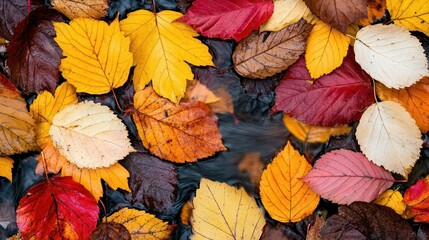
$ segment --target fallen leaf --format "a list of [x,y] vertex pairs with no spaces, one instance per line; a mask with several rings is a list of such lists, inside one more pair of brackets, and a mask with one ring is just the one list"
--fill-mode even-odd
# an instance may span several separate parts
[[414,218],[414,222],[429,222],[429,184],[427,178],[425,179],[421,179],[407,189],[404,194],[404,202],[408,208],[404,213],[406,218]]
[[391,0],[386,0],[387,8],[394,23],[405,27],[411,31],[418,31],[422,32],[427,35],[429,35],[429,6],[425,0],[403,0],[399,1]]
[[125,156],[134,151],[128,138],[128,133],[126,127],[122,122],[107,106],[103,106],[90,101],[80,102],[80,103],[68,106],[56,114],[53,118],[50,128],[50,134],[55,147],[64,156],[72,163],[81,168],[88,168],[92,169],[108,167],[114,164],[119,160],[123,159]]
[[376,81],[376,89],[378,97],[384,101],[388,100],[400,103],[411,115],[416,122],[419,128],[423,132],[429,132],[429,103],[425,100],[429,98],[429,77],[424,77],[419,81],[415,84],[409,87],[399,90],[388,88],[382,84]]
[[106,10],[109,6],[107,0],[89,0],[84,1],[80,0],[51,0],[51,4],[53,8],[62,13],[70,19],[81,18],[88,18],[99,19],[106,15]]
[[396,190],[388,189],[377,197],[373,202],[379,205],[386,206],[394,210],[397,214],[402,215],[404,212],[406,208],[406,203],[405,205],[404,200],[401,193],[400,192]]
[[189,26],[181,22],[177,21],[183,14],[171,11],[163,11],[155,14],[146,10],[139,10],[128,14],[128,17],[120,22],[120,28],[131,40],[130,50],[133,54],[135,67],[133,80],[135,89],[137,91],[142,89],[151,81],[156,92],[163,97],[170,99],[173,103],[178,103],[185,93],[187,80],[194,78],[190,67],[187,63],[193,64],[195,66],[213,66],[212,58],[208,51],[208,47],[202,43],[197,39],[198,33]]
[[191,239],[223,239],[227,240],[238,239],[245,239],[254,240],[259,239],[262,233],[262,229],[265,223],[263,213],[256,203],[253,197],[249,196],[243,188],[235,188],[225,183],[216,182],[203,178],[200,183],[200,188],[196,190],[196,195],[193,200],[194,207],[192,219],[191,219],[193,234]]
[[107,221],[110,222],[122,224],[127,229],[131,236],[131,239],[152,239],[157,240],[166,239],[170,239],[170,235],[174,227],[165,222],[157,218],[153,215],[146,212],[142,210],[133,209],[129,208],[124,208],[107,217]]
[[53,93],[59,80],[58,67],[60,63],[61,55],[61,50],[54,40],[55,32],[52,21],[62,21],[61,15],[56,11],[43,7],[31,12],[25,19],[18,24],[7,48],[7,52],[12,54],[8,55],[7,64],[9,67],[11,75],[11,79],[25,94],[32,93],[37,93],[44,90],[47,90]]
[[178,20],[188,24],[194,28],[204,36],[211,38],[219,38],[224,40],[229,39],[235,39],[237,42],[245,38],[254,30],[258,29],[261,24],[270,18],[274,10],[274,3],[270,0],[195,0],[185,15]]
[[143,144],[151,153],[161,158],[177,163],[194,162],[198,159],[204,158],[212,155],[216,152],[226,150],[221,141],[221,135],[217,127],[217,119],[211,111],[209,107],[201,102],[193,101],[177,105],[164,98],[157,95],[151,86],[137,92],[134,97],[134,104],[137,112],[132,116]]
[[312,80],[306,67],[303,55],[294,65],[292,65],[288,70],[276,89],[276,96],[274,105],[272,109],[273,112],[282,111],[289,114],[299,120],[314,125],[332,126],[349,123],[358,120],[364,111],[374,100],[372,87],[370,83],[371,77],[364,72],[354,60],[353,52],[350,49],[348,54],[345,58],[342,65],[331,73],[318,79],[312,84],[308,82]]
[[318,20],[309,35],[307,42],[306,50],[305,54],[306,64],[312,78],[316,79],[323,75],[330,73],[341,65],[345,56],[347,55],[349,47],[350,38],[334,28],[320,20]]
[[129,72],[132,65],[132,55],[129,51],[130,45],[130,39],[124,36],[119,27],[119,22],[117,18],[109,25],[105,22],[86,18],[79,18],[72,20],[69,24],[63,23],[54,23],[55,30],[57,34],[55,40],[61,48],[65,58],[61,59],[60,70],[69,83],[76,87],[76,92],[85,92],[91,94],[101,94],[109,92],[112,89],[120,87],[127,81]]
[[339,213],[330,217],[327,221],[325,226],[321,229],[320,233],[323,239],[397,239],[410,240],[415,239],[411,225],[407,221],[403,219],[391,209],[387,207],[369,203],[355,202],[348,206],[344,205],[339,207]]
[[317,143],[328,142],[330,137],[332,136],[346,134],[350,132],[352,128],[346,125],[344,125],[333,127],[326,127],[307,124],[303,122],[299,121],[292,117],[288,115],[283,115],[283,121],[285,125],[292,134],[301,141],[311,143]]
[[89,239],[91,233],[95,228],[97,223],[99,210],[97,203],[92,195],[82,186],[74,181],[69,177],[52,177],[47,180],[33,186],[27,191],[27,195],[22,198],[17,209],[17,224],[20,232],[24,239]]
[[324,217],[322,216],[316,216],[315,221],[316,222],[312,225],[310,227],[307,233],[306,240],[323,240],[319,232],[320,232],[321,228],[323,228],[326,223],[326,221]]
[[159,159],[147,153],[132,153],[126,157],[122,164],[130,172],[129,184],[131,192],[125,194],[125,199],[129,201],[133,207],[140,208],[149,209],[152,211],[165,213],[172,208],[176,201],[178,186],[178,174],[177,167],[170,163]]
[[12,173],[13,163],[14,163],[13,159],[12,159],[8,157],[0,157],[0,177],[4,177],[8,179],[10,181],[12,181]]
[[58,149],[53,146],[53,143],[48,143],[43,149],[41,153],[37,158],[38,163],[36,167],[35,173],[41,175],[45,172],[45,170],[49,173],[58,174],[62,167],[66,164],[68,160],[62,155],[61,154]]
[[312,26],[305,21],[302,20],[297,23],[290,25],[282,30],[274,33],[260,33],[254,32],[246,38],[238,43],[232,56],[234,64],[234,68],[240,75],[245,77],[262,79],[283,71],[299,59],[299,57],[305,50],[306,39],[310,31]]
[[268,20],[268,21],[262,24],[259,29],[260,32],[267,31],[279,31],[292,24],[294,24],[300,21],[300,19],[305,19],[308,23],[312,23],[312,22],[315,17],[305,3],[304,0],[274,0],[274,10],[272,16]]
[[342,149],[335,150],[323,155],[320,159],[317,160],[312,170],[301,179],[309,185],[311,189],[322,197],[338,204],[349,204],[357,201],[370,202],[387,189],[393,185],[394,179],[391,173],[376,165],[370,161],[361,153],[351,151]]
[[287,240],[303,240],[306,238],[300,235],[302,234],[297,234],[295,230],[294,232],[293,226],[284,224],[277,223],[273,224],[268,222],[264,226],[262,235],[260,239],[261,240],[278,240],[282,239]]
[[382,101],[384,102],[375,103],[366,109],[360,120],[356,130],[356,137],[362,151],[368,159],[381,166],[385,167],[387,170],[401,174],[405,174],[405,169],[413,165],[420,155],[420,148],[424,142],[421,139],[421,134],[415,122],[405,108],[395,102],[389,101]]
[[361,29],[356,36],[357,39],[354,45],[355,58],[362,68],[372,76],[375,80],[379,81],[388,87],[397,89],[411,86],[423,77],[429,75],[427,59],[424,53],[424,49],[417,38],[411,35],[409,31],[405,28],[394,24],[388,25],[379,24],[367,26]]
[[245,153],[238,165],[238,170],[242,173],[247,173],[253,186],[255,187],[258,192],[259,190],[259,183],[265,166],[262,161],[260,152],[256,151],[255,152]]
[[305,175],[311,170],[311,166],[304,157],[300,155],[298,151],[293,148],[289,141],[284,149],[279,153],[267,167],[262,174],[260,185],[260,192],[262,203],[267,211],[273,219],[282,222],[298,222],[307,217],[315,210],[319,202],[320,198],[318,194],[314,193],[306,183],[300,180]]
[[0,74],[0,152],[0,156],[4,156],[22,153],[29,151],[39,150],[35,140],[35,133],[34,131],[35,123],[27,109],[27,105],[25,101],[21,96],[18,90],[4,75]]
[[111,222],[106,222],[102,223],[93,231],[91,235],[90,240],[97,240],[101,239],[106,240],[110,239],[121,240],[132,240],[131,235],[127,228],[123,225],[119,223]]
[[193,80],[188,82],[188,86],[185,95],[186,93],[185,99],[190,99],[198,101],[205,103],[209,105],[212,103],[217,103],[215,102],[221,101],[221,98],[217,97],[214,93],[203,84],[197,80]]
[[190,226],[191,223],[190,223],[192,215],[193,210],[193,206],[192,201],[186,201],[188,202],[184,203],[180,213],[180,219],[181,223],[186,225]]
[[310,8],[311,12],[321,19],[323,21],[342,32],[345,33],[348,25],[355,23],[361,18],[367,17],[366,1],[362,0],[340,1],[342,0],[304,0],[308,7]]
[[386,0],[366,0],[368,17],[360,19],[358,20],[359,25],[363,26],[367,26],[375,22],[380,19],[386,15]]

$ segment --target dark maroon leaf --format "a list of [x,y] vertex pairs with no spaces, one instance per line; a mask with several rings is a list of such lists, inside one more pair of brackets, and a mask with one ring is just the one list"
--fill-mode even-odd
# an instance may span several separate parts
[[307,231],[307,227],[310,222],[314,222],[312,215],[310,217],[301,221],[297,223],[289,224],[287,225],[278,223],[275,226],[268,222],[265,225],[263,229],[263,233],[260,238],[260,240],[271,240],[275,239],[296,240],[302,240],[306,239]]
[[289,114],[299,120],[311,124],[316,125],[333,126],[348,123],[359,120],[362,114],[367,107],[374,102],[373,91],[370,81],[371,77],[361,69],[354,59],[354,54],[351,47],[342,65],[331,73],[318,78],[314,83],[308,82],[312,80],[306,67],[303,55],[294,65],[289,68],[276,90],[275,104],[272,109],[274,112],[281,111]]
[[177,170],[175,166],[169,162],[163,161],[147,153],[132,153],[126,157],[122,164],[130,173],[129,184],[131,192],[125,194],[125,198],[130,202],[132,206],[140,208],[147,208],[153,211],[165,213],[172,207],[176,199],[178,182]]
[[323,239],[398,239],[405,240],[410,239],[415,239],[415,237],[411,226],[407,221],[403,219],[390,208],[370,203],[356,202],[346,206],[340,206],[338,214],[334,215],[328,219],[325,226],[321,229],[320,233]]
[[[28,0],[0,0],[0,36],[10,41],[11,36],[13,35],[14,29],[28,14]],[[31,0],[31,11],[38,7],[42,5],[42,0]]]
[[130,233],[125,226],[119,223],[113,222],[105,222],[100,225],[95,229],[91,235],[90,240],[109,240],[113,239],[118,240],[131,240],[131,235]]
[[10,69],[11,79],[25,94],[31,93],[35,93],[46,90],[54,92],[59,78],[58,69],[61,57],[61,50],[54,40],[56,35],[53,25],[51,21],[62,21],[61,15],[56,11],[43,7],[34,11],[17,26],[16,31],[10,42],[7,50],[8,54],[8,58],[7,62]]

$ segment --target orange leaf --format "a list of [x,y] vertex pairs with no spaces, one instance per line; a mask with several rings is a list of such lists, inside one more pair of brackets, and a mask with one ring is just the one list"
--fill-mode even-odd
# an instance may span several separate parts
[[12,181],[12,173],[13,163],[14,163],[13,159],[12,159],[8,157],[0,157],[0,177],[5,177],[10,181]]
[[386,0],[366,0],[367,4],[367,7],[368,17],[366,18],[359,19],[358,23],[363,26],[366,26],[371,24],[385,16],[386,4]]
[[421,131],[425,132],[429,131],[429,104],[427,100],[429,97],[429,77],[423,77],[420,81],[413,85],[409,87],[398,90],[388,88],[382,84],[377,81],[376,86],[377,95],[384,101],[388,100],[397,102],[401,104],[409,112],[416,122]]
[[278,154],[263,172],[260,184],[260,193],[263,205],[273,219],[283,222],[298,222],[310,215],[315,209],[319,203],[320,197],[310,189],[307,184],[299,179],[303,177],[311,170],[311,166],[304,157],[299,154],[288,141],[287,146]]
[[188,82],[187,90],[186,92],[186,96],[187,98],[202,102],[208,104],[217,102],[221,99],[218,97],[209,89],[203,84],[198,81],[194,80]]
[[84,0],[86,1],[78,0],[52,0],[51,3],[53,8],[67,16],[70,20],[71,19],[82,17],[88,18],[99,19],[106,15],[106,10],[109,6],[107,0]]
[[[38,161],[35,172],[40,175],[44,173],[45,171],[45,167],[48,173],[58,174],[62,167],[67,163],[67,159],[63,156],[60,153],[50,142],[43,150],[40,155],[36,158]],[[46,164],[46,165],[44,168],[44,164]]]
[[193,101],[177,105],[164,98],[156,94],[151,86],[137,92],[134,97],[134,104],[137,111],[133,116],[134,121],[137,127],[138,133],[145,147],[153,154],[161,158],[174,162],[182,163],[187,162],[194,162],[198,159],[204,158],[212,155],[216,152],[226,150],[221,141],[221,135],[217,127],[217,119],[211,111],[209,107],[201,102]]

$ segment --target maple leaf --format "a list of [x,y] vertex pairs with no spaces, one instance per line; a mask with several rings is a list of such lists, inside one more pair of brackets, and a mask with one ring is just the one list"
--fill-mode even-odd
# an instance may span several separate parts
[[137,111],[133,116],[140,137],[145,147],[153,154],[161,158],[177,163],[194,162],[198,159],[204,158],[212,155],[216,152],[226,150],[222,143],[220,133],[217,127],[217,119],[210,110],[208,106],[202,103],[195,101],[191,101],[177,105],[157,95],[151,86],[137,92],[134,97],[134,104]]
[[12,181],[12,173],[13,163],[14,163],[13,159],[12,159],[8,157],[0,157],[0,177],[4,177],[8,179],[10,181]]
[[261,24],[269,19],[274,10],[274,6],[272,0],[195,0],[187,12],[179,21],[185,22],[193,27],[203,35],[210,38],[231,39],[235,39],[237,42],[246,37],[254,30],[256,30]]
[[299,179],[306,175],[311,170],[311,166],[304,157],[300,155],[298,151],[293,148],[289,141],[284,149],[279,153],[267,167],[262,174],[260,185],[260,193],[262,202],[265,208],[271,217],[281,222],[298,222],[307,217],[314,211],[318,204],[320,199],[319,195],[312,191],[306,183]]
[[412,31],[420,31],[429,36],[429,6],[425,0],[402,0],[400,1],[386,0],[387,9],[389,12],[392,20],[397,24],[403,26]]
[[97,223],[99,210],[98,206],[93,196],[82,186],[74,181],[69,177],[53,177],[48,180],[37,184],[33,186],[27,191],[27,195],[22,198],[17,209],[17,225],[24,239],[89,239],[90,234],[95,228]]
[[119,27],[119,22],[117,18],[108,26],[106,22],[85,18],[78,18],[73,20],[69,24],[63,23],[54,23],[55,30],[57,34],[55,40],[61,48],[65,57],[61,61],[60,70],[69,83],[76,87],[76,92],[84,92],[92,94],[101,94],[109,92],[114,88],[120,87],[127,81],[129,72],[132,65],[132,55],[129,51],[130,39],[124,36]]
[[139,10],[128,14],[126,19],[120,22],[120,28],[131,40],[130,49],[134,57],[134,63],[136,66],[133,79],[134,85],[136,91],[142,89],[151,81],[156,92],[163,97],[170,99],[173,103],[178,103],[183,96],[186,89],[186,81],[194,78],[190,66],[185,62],[198,66],[213,66],[212,58],[208,51],[208,47],[201,43],[202,42],[194,37],[198,36],[197,32],[187,25],[181,22],[175,21],[183,15],[177,12],[169,11],[163,11],[156,14],[146,10]]
[[203,178],[200,183],[200,187],[196,190],[196,195],[193,199],[193,203],[194,207],[191,221],[193,232],[192,239],[212,239],[215,235],[217,239],[259,239],[262,233],[262,229],[265,223],[263,213],[256,203],[254,199],[246,193],[246,191],[242,188],[237,189],[225,183],[216,182]]
[[82,18],[88,18],[99,19],[106,15],[106,10],[109,6],[107,0],[89,0],[84,1],[74,0],[51,0],[51,4],[53,8],[67,16],[69,19]]

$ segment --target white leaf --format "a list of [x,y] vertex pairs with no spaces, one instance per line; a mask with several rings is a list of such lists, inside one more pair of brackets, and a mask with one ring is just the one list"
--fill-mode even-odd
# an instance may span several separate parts
[[406,28],[392,24],[388,25],[377,24],[368,26],[361,29],[356,36],[357,40],[354,45],[355,59],[361,66],[371,77],[381,82],[388,87],[397,89],[411,86],[423,77],[429,75],[427,60],[423,48],[417,38],[411,35]]
[[414,164],[419,157],[420,153],[420,148],[423,143],[419,129],[415,121],[406,110],[398,103],[390,101],[385,101],[372,104],[364,113],[361,118],[358,126],[356,130],[356,137],[362,151],[369,159],[378,165],[384,166],[387,170],[399,173],[405,175],[405,169]]
[[128,138],[128,133],[125,126],[121,121],[108,107],[88,101],[68,106],[54,116],[50,130],[50,132],[54,145],[60,152],[64,156],[71,162],[82,168],[93,168],[109,167],[125,157],[129,153],[134,151]]

